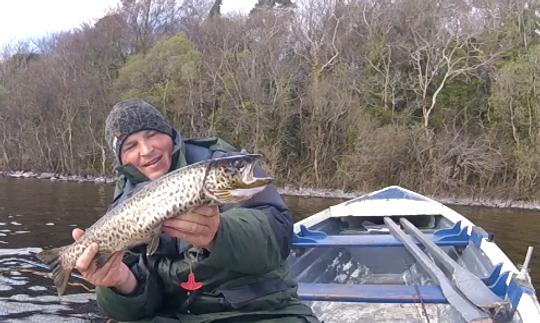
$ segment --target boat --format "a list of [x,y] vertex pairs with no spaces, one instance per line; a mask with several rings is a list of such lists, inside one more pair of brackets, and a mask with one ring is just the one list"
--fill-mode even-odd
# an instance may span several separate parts
[[493,236],[454,210],[430,198],[398,186],[390,186],[330,207],[295,223],[291,254],[288,259],[292,275],[299,281],[298,292],[300,299],[311,307],[320,320],[326,322],[521,322],[540,323],[540,307],[528,271],[532,250],[530,246],[522,268],[518,269],[497,245]]

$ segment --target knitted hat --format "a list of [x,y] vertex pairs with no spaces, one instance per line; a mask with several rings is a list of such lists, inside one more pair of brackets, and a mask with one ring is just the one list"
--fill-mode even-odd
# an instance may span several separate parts
[[171,126],[165,119],[161,113],[152,105],[140,99],[132,99],[120,102],[114,105],[106,120],[105,129],[105,138],[115,156],[118,163],[121,164],[121,160],[120,156],[121,148],[126,138],[133,133],[143,130],[156,130],[168,135],[173,136],[173,130]]

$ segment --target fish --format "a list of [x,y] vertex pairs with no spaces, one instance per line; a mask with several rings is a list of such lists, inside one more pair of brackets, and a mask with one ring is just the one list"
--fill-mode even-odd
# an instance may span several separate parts
[[255,154],[245,154],[211,159],[192,164],[173,171],[145,185],[109,211],[87,229],[81,238],[69,245],[42,251],[36,255],[38,259],[49,266],[59,296],[63,295],[71,273],[75,267],[77,260],[87,247],[96,242],[100,248],[96,257],[96,267],[101,268],[114,253],[141,245],[146,244],[146,255],[152,255],[157,250],[164,220],[178,216],[194,208],[205,205],[216,205],[228,203],[239,203],[247,200],[263,190],[274,180],[270,177],[254,177],[254,168],[261,155]]

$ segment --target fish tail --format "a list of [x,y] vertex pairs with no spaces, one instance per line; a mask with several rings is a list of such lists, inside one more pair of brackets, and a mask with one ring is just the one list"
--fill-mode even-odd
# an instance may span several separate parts
[[67,248],[65,247],[61,247],[48,250],[45,250],[37,254],[38,259],[49,266],[52,271],[53,279],[59,296],[63,295],[66,287],[73,267],[66,266],[63,262],[61,256],[62,252]]

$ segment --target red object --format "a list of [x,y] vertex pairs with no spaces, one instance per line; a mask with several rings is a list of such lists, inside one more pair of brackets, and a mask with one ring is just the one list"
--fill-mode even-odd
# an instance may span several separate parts
[[195,291],[201,288],[202,287],[202,283],[198,282],[195,281],[195,275],[192,273],[194,272],[190,272],[188,276],[188,280],[185,282],[183,282],[179,285],[183,288],[188,291]]

